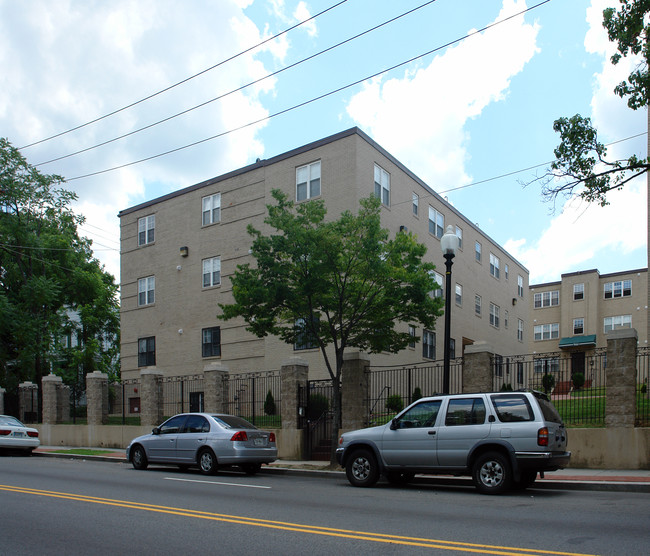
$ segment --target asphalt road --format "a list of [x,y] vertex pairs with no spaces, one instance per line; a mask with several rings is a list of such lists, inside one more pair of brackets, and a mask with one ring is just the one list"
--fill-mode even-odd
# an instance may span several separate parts
[[532,490],[497,497],[483,496],[470,487],[418,484],[397,488],[381,483],[373,489],[353,489],[342,476],[328,478],[261,473],[253,478],[237,472],[224,472],[212,477],[160,467],[138,472],[128,465],[93,461],[0,456],[0,555],[91,554],[95,555],[146,552],[157,554],[295,555],[368,554],[538,554],[553,550],[555,554],[603,554],[636,556],[647,552],[650,498],[648,494],[584,491]]

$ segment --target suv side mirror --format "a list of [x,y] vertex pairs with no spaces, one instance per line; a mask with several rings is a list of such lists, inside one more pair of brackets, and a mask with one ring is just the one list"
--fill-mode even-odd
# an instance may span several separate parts
[[496,419],[494,415],[489,415],[488,420],[488,422],[492,423],[496,421]]

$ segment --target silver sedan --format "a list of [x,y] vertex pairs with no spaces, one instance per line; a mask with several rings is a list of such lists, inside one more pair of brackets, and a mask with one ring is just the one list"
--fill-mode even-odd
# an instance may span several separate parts
[[0,448],[14,450],[21,450],[25,451],[29,454],[40,445],[38,429],[28,427],[14,417],[5,415],[0,415]]
[[277,459],[277,450],[275,433],[259,429],[241,417],[224,414],[200,413],[186,413],[172,417],[159,426],[153,429],[152,433],[135,438],[126,449],[126,456],[135,469],[146,469],[149,464],[168,464],[177,465],[182,469],[197,466],[203,474],[214,474],[222,466],[238,466],[246,473],[251,475],[259,471],[261,465],[271,463]]

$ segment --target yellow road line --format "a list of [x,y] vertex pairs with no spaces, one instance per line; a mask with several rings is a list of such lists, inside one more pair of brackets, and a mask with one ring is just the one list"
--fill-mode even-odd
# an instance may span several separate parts
[[134,509],[180,516],[275,529],[296,532],[375,542],[486,554],[491,554],[503,556],[540,555],[571,556],[595,556],[582,553],[564,552],[499,546],[402,536],[308,525],[254,518],[164,506],[60,492],[5,485],[0,485],[0,490],[22,494],[27,494]]

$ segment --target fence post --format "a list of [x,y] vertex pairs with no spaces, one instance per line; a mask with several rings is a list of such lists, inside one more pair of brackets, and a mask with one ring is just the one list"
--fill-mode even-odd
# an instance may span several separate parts
[[463,359],[463,375],[462,380],[464,393],[479,392],[490,392],[494,389],[491,363],[491,359],[495,352],[494,348],[489,344],[485,342],[478,342],[472,345],[466,346]]
[[220,413],[225,412],[225,403],[227,400],[227,393],[229,373],[228,368],[218,363],[212,363],[204,366],[204,408],[206,412],[215,412]]
[[357,352],[344,354],[344,358],[342,370],[342,383],[341,387],[342,393],[342,421],[341,425],[343,430],[352,430],[362,428],[367,424],[368,411],[369,385],[369,378],[367,370],[370,363],[369,359]]
[[607,334],[606,405],[605,423],[606,427],[634,427],[636,410],[636,354],[638,335],[635,329],[626,328],[613,330]]
[[58,403],[57,394],[57,389],[62,383],[62,378],[51,373],[42,378],[42,384],[43,406],[42,420],[43,424],[56,424],[59,422],[57,408]]
[[4,388],[0,387],[0,414],[4,414],[4,396],[6,391]]
[[152,367],[140,371],[141,381],[140,389],[141,391],[140,401],[141,411],[140,417],[142,425],[149,426],[157,426],[163,421],[162,378],[163,374]]
[[88,425],[104,425],[108,423],[108,375],[99,371],[95,371],[86,375],[87,418]]

